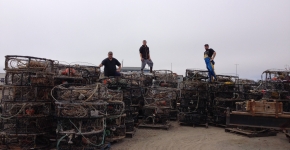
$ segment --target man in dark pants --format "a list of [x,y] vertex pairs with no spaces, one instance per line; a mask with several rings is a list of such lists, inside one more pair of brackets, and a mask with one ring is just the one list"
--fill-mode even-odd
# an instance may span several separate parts
[[216,78],[214,79],[217,80],[214,70],[214,63],[215,65],[214,59],[216,55],[216,53],[213,49],[209,48],[209,46],[210,45],[206,44],[203,46],[205,47],[204,58],[206,64],[207,70],[208,68],[209,79],[210,83],[212,81],[212,77]]
[[[113,54],[110,50],[110,52],[108,52],[108,58],[104,59],[100,65],[98,66],[100,67],[105,66],[104,69],[104,74],[106,77],[113,76],[120,76],[121,64],[117,59],[113,58]],[[118,69],[116,69],[116,66],[118,66]]]
[[140,58],[142,63],[141,66],[141,71],[142,73],[144,68],[147,63],[150,68],[150,73],[152,73],[153,63],[151,59],[150,54],[149,47],[145,44],[147,44],[146,40],[143,40],[143,44],[140,48],[139,50],[140,54]]

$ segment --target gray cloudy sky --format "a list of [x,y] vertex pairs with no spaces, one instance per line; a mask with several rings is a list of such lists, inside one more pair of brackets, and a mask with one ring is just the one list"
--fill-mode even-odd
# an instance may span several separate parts
[[94,0],[88,1],[76,0],[27,0],[23,1],[5,0],[0,0],[0,68],[4,68],[4,55],[24,55],[40,57],[69,62],[87,62],[98,65],[106,57],[108,51],[114,51],[114,57],[120,61],[124,60],[124,66],[140,66],[139,49],[143,39],[147,40],[150,48],[152,60],[154,61],[154,69],[170,69],[171,63],[173,71],[183,75],[186,68],[198,68],[205,69],[205,64],[203,58],[204,44],[208,43],[217,53],[216,60],[216,74],[227,73],[235,74],[235,64],[238,64],[238,73],[241,78],[259,79],[262,71],[272,68],[283,68],[290,63],[290,0],[177,0],[146,0],[142,1],[130,0]]

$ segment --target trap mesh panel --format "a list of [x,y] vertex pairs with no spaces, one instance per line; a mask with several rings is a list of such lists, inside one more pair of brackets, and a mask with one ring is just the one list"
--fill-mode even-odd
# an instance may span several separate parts
[[12,72],[13,71],[31,71],[36,72],[34,71],[47,72],[53,72],[53,69],[54,61],[49,59],[41,58],[26,56],[8,55],[9,56],[5,56],[5,70],[8,71]]

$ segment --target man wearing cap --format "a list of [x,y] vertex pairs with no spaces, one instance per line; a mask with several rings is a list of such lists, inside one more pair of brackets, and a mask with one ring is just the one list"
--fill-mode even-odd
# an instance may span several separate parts
[[144,68],[147,63],[150,68],[150,73],[152,73],[153,63],[151,59],[150,54],[149,47],[145,44],[147,44],[147,41],[145,40],[143,40],[143,44],[140,48],[139,50],[140,54],[140,58],[142,63],[141,64],[141,71],[142,73]]
[[216,53],[213,49],[209,48],[209,46],[210,45],[206,44],[203,46],[205,47],[204,58],[206,65],[206,66],[208,70],[209,78],[210,83],[212,79],[212,77],[216,78],[214,79],[217,80],[214,70],[214,63],[215,65],[214,59],[216,55]]
[[[100,65],[98,66],[100,67],[104,66],[104,75],[108,77],[111,76],[120,76],[121,64],[117,59],[113,58],[113,54],[110,50],[110,52],[108,52],[108,58],[104,59]],[[116,66],[118,66],[118,69],[116,69]]]

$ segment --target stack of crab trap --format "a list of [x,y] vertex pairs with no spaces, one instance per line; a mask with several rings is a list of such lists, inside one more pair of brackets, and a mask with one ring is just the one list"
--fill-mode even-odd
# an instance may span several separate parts
[[154,70],[153,74],[152,83],[151,85],[143,86],[144,98],[144,104],[140,110],[139,109],[139,114],[142,114],[141,120],[139,124],[138,125],[139,128],[154,128],[169,129],[171,125],[169,120],[173,117],[177,118],[177,112],[176,103],[178,96],[179,93],[177,89],[177,83],[174,78],[175,77],[173,73],[171,71],[167,70]]
[[[104,149],[108,147],[108,141],[114,138],[114,133],[116,129],[112,127],[112,124],[107,124],[107,117],[111,114],[107,114],[109,110],[114,104],[109,103],[114,99],[109,99],[110,93],[107,88],[98,82],[100,74],[100,68],[96,66],[73,64],[61,64],[59,63],[54,66],[54,83],[55,87],[51,90],[51,94],[54,100],[54,106],[55,110],[54,115],[57,123],[56,128],[56,145],[57,149]],[[110,129],[115,130],[110,132]]]
[[186,74],[185,81],[183,81],[180,85],[180,99],[179,103],[180,103],[179,107],[180,111],[178,115],[178,120],[181,125],[203,126],[208,127],[208,109],[209,99],[208,86],[206,81],[208,72],[204,70],[191,69],[187,69]]
[[138,113],[141,106],[144,100],[142,92],[140,77],[140,74],[132,73],[122,73],[122,77],[111,77],[107,79],[105,79],[107,83],[106,83],[108,88],[112,90],[122,91],[122,102],[124,106],[123,114],[122,115],[124,118],[126,130],[126,137],[128,137],[132,138],[134,135],[136,131],[134,125],[138,122],[138,118],[140,114]]
[[52,125],[51,110],[52,99],[50,95],[50,91],[53,86],[53,69],[54,61],[49,59],[26,56],[9,55],[5,57],[5,72],[6,70],[5,84],[2,89],[1,110],[1,149],[43,149],[48,147],[50,143],[49,138],[49,134],[51,131]]
[[55,62],[54,69],[54,75],[53,82],[54,80],[54,85],[65,84],[63,83],[80,84],[93,84],[97,82],[100,76],[100,68],[96,66],[89,65],[71,64],[62,64],[58,62]]
[[[250,94],[246,92],[248,88],[249,88],[251,84],[246,84],[246,80],[245,83],[239,83],[239,79],[237,76],[227,75],[217,75],[217,77],[218,81],[213,84],[209,84],[209,90],[211,95],[211,102],[209,108],[211,111],[209,118],[210,122],[211,123],[218,126],[222,126],[225,127],[226,125],[226,117],[227,109],[228,107],[230,111],[232,111],[236,110],[236,104],[237,102],[241,102],[245,100],[245,98],[251,96]],[[244,89],[245,92],[241,91]]]
[[179,112],[177,107],[177,103],[179,95],[179,92],[177,92],[178,84],[177,78],[177,74],[174,73],[170,70],[154,70],[153,75],[154,73],[153,87],[167,87],[167,89],[172,89],[170,90],[176,91],[176,97],[171,98],[172,102],[171,103],[170,116],[170,120],[177,120],[177,116]]
[[56,85],[52,90],[52,96],[55,101],[55,116],[57,121],[56,136],[56,145],[57,149],[65,150],[74,149],[99,149],[103,148],[107,146],[106,141],[106,123],[107,109],[109,105],[107,101],[108,99],[108,91],[103,87],[99,84],[93,84],[87,85],[72,83],[71,84],[65,83],[67,84]]

